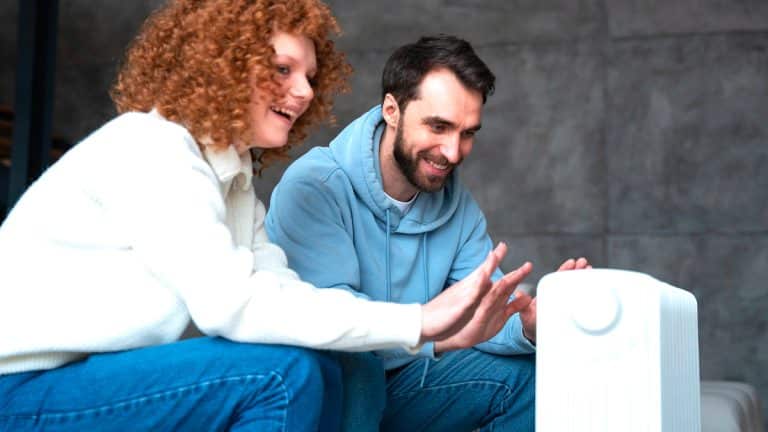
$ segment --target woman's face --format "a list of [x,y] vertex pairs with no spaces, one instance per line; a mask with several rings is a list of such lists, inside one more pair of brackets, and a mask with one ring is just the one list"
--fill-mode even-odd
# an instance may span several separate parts
[[287,144],[289,132],[296,121],[308,108],[314,96],[314,91],[311,84],[316,73],[316,60],[314,44],[308,37],[277,31],[272,37],[270,41],[276,53],[273,62],[275,66],[275,73],[281,86],[281,95],[277,99],[254,83],[251,97],[250,118],[253,134],[251,143],[238,146],[237,151],[242,153],[252,148],[278,148]]

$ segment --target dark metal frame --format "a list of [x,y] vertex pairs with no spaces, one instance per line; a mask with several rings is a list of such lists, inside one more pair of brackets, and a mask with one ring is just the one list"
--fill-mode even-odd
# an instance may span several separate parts
[[15,104],[8,197],[6,203],[9,210],[31,182],[35,180],[50,163],[49,157],[51,146],[51,130],[54,100],[54,83],[58,22],[58,0],[19,0],[18,21],[18,41]]

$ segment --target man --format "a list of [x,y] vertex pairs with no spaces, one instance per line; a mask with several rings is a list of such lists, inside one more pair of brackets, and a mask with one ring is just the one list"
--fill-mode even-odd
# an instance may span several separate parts
[[[266,224],[270,238],[285,250],[291,267],[316,286],[343,288],[363,297],[401,303],[426,302],[471,273],[488,255],[492,248],[483,213],[453,171],[472,150],[475,134],[480,130],[482,107],[493,90],[495,77],[467,42],[451,36],[423,37],[418,42],[401,47],[390,57],[383,71],[383,102],[350,124],[327,148],[315,148],[291,165],[274,192]],[[351,399],[368,401],[370,407],[361,414],[355,408],[346,424],[361,430],[375,429],[380,419],[382,430],[462,430],[483,429],[525,431],[534,429],[534,368],[536,300],[518,308],[521,312],[501,321],[478,313],[457,335],[425,345],[416,356],[401,349],[375,352],[386,370],[386,375],[375,369],[380,366],[364,354],[348,355],[344,372]],[[377,380],[386,376],[386,406],[381,416],[376,405]],[[530,262],[506,276],[496,269],[494,281],[529,274]],[[585,259],[565,261],[562,270],[589,267]]]

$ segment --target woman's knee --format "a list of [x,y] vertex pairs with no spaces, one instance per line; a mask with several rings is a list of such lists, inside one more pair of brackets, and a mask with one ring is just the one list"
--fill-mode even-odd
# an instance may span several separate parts
[[273,364],[269,373],[280,377],[280,382],[265,390],[276,397],[280,396],[284,398],[285,404],[287,430],[338,430],[342,411],[342,374],[339,362],[324,353],[304,348],[287,346],[254,345],[253,349],[269,352],[270,358],[278,359],[277,363]]
[[[199,366],[190,366],[218,376],[274,376],[277,383],[287,389],[287,394],[295,399],[316,400],[321,401],[327,387],[341,387],[341,368],[335,360],[324,357],[322,353],[301,347],[233,342],[218,338],[200,338],[180,343],[190,345],[179,354]],[[176,364],[184,364],[182,360]]]

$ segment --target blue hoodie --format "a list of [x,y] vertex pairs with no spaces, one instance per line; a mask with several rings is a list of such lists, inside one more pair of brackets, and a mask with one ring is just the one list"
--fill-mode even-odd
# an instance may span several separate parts
[[[269,238],[285,250],[290,266],[305,280],[317,286],[346,289],[359,296],[376,300],[403,303],[426,303],[447,287],[465,277],[484,261],[493,245],[486,231],[486,220],[474,199],[454,172],[443,189],[431,193],[421,192],[404,216],[383,191],[378,153],[384,126],[379,105],[348,125],[329,146],[314,148],[291,165],[273,192],[269,211],[265,222]],[[500,354],[533,353],[534,347],[523,336],[519,315],[514,315],[494,338],[477,346],[480,350]],[[398,367],[420,356],[434,358],[434,343],[426,343],[416,357],[401,349],[377,351],[387,369]],[[497,270],[494,279],[503,274]]]

